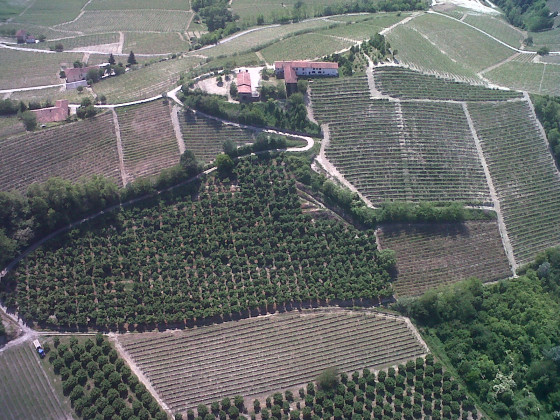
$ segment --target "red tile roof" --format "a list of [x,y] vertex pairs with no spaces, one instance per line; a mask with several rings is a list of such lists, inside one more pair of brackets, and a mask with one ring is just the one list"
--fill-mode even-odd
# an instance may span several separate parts
[[237,83],[238,93],[247,94],[251,94],[252,89],[251,88],[251,83],[250,74],[247,72],[240,71],[237,75]]
[[90,69],[96,69],[99,67],[97,66],[88,66],[90,67],[76,68],[70,68],[65,70],[66,77],[66,81],[67,83],[71,83],[76,81],[85,80],[87,73]]
[[291,65],[288,65],[284,67],[284,75],[285,83],[289,84],[293,83],[297,83],[297,76],[294,69]]
[[52,107],[35,110],[30,110],[35,115],[38,123],[42,124],[44,123],[64,121],[68,117],[69,111],[68,100],[57,100],[55,107]]

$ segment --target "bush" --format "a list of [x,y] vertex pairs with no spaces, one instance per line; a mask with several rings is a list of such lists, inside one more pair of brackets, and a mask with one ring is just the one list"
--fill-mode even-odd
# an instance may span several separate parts
[[29,111],[26,111],[21,114],[21,118],[26,130],[28,131],[32,131],[36,129],[37,125],[37,120],[35,114]]

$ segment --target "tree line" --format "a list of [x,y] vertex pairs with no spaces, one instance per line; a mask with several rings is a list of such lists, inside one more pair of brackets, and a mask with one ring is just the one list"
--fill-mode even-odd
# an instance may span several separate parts
[[546,133],[550,148],[557,165],[560,166],[560,98],[556,97],[534,95],[532,99],[535,108],[535,112],[541,123]]
[[550,417],[560,409],[560,322],[558,315],[560,308],[560,248],[553,248],[539,255],[533,263],[521,269],[519,278],[501,281],[497,284],[484,287],[480,281],[474,279],[451,286],[429,291],[419,298],[400,300],[396,308],[417,321],[437,348],[444,353],[473,394],[480,400],[483,410],[494,418],[507,419]]

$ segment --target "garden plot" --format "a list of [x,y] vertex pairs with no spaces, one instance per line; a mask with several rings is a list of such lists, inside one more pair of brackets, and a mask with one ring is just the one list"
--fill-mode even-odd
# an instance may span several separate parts
[[382,226],[378,231],[380,247],[395,250],[397,263],[397,277],[393,285],[397,296],[416,296],[439,286],[475,277],[484,282],[507,278],[512,274],[502,243],[497,223],[493,221],[469,221],[461,224],[456,223],[426,224],[390,224]]
[[39,358],[29,341],[18,346],[4,351],[0,355],[0,396],[1,418],[7,420],[35,419],[54,420],[72,418],[68,407],[61,404],[39,362]]
[[189,330],[161,333],[130,334],[119,336],[118,340],[151,383],[160,396],[172,410],[184,410],[195,407],[200,403],[209,403],[227,396],[238,395],[251,396],[291,387],[313,380],[325,368],[335,366],[346,372],[367,368],[378,368],[399,363],[424,354],[426,350],[402,318],[373,313],[341,310],[307,310],[254,318]]
[[58,176],[71,181],[77,181],[82,176],[103,175],[113,180],[116,184],[121,185],[118,163],[118,159],[115,133],[111,113],[106,113],[96,117],[81,121],[11,137],[0,142],[0,190],[7,191],[14,189],[24,192],[31,183],[38,182],[43,182],[52,177]]
[[487,162],[491,176],[499,198],[504,219],[517,263],[521,264],[529,262],[537,253],[560,243],[560,180],[559,175],[547,146],[547,141],[542,136],[535,119],[527,102],[514,102],[498,104],[469,104],[468,107]]
[[254,131],[223,124],[221,122],[185,111],[179,118],[182,133],[186,149],[192,151],[199,160],[206,163],[212,161],[217,155],[223,151],[223,145],[226,140],[232,140],[236,145],[241,146],[254,141]]
[[131,106],[117,109],[124,156],[125,171],[134,178],[150,175],[157,175],[163,169],[173,166],[179,162],[179,150],[176,136],[172,124],[169,106],[161,101],[156,101],[145,104]]

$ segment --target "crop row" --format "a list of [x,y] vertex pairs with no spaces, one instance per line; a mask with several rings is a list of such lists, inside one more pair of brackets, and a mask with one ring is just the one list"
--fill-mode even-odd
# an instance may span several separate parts
[[522,97],[520,92],[506,90],[490,89],[483,86],[471,85],[449,79],[440,78],[432,75],[426,75],[419,72],[400,67],[379,67],[374,70],[374,75],[376,88],[384,94],[397,98],[408,99],[456,100],[457,101],[502,101]]
[[181,129],[186,149],[192,151],[199,160],[205,162],[211,162],[223,149],[223,145],[226,140],[232,140],[238,147],[254,141],[254,134],[251,130],[247,130],[223,124],[217,121],[194,114],[186,110],[180,118]]
[[32,133],[27,133],[0,141],[0,190],[10,190],[15,189],[24,192],[31,183],[38,182],[43,182],[52,177],[57,176],[76,182],[80,177],[100,174],[112,179],[120,185],[116,137],[111,115],[107,113],[90,119],[46,129]]
[[208,402],[233,394],[257,394],[295,385],[311,379],[327,366],[336,365],[342,370],[349,371],[366,366],[377,367],[416,357],[425,351],[403,321],[370,314],[358,314],[350,312],[309,312],[279,314],[264,318],[255,318],[203,328],[199,331],[187,331],[170,334],[125,335],[119,340],[168,404],[181,409],[192,407],[201,402]]
[[397,279],[393,284],[397,294],[401,296],[419,295],[431,288],[473,277],[486,281],[490,281],[505,278],[512,274],[504,250],[496,221],[470,221],[460,225],[454,224],[435,224],[385,225],[378,232],[380,247],[395,250],[397,260]]
[[524,263],[532,259],[536,253],[560,243],[560,220],[557,216],[560,209],[560,178],[546,143],[538,128],[537,122],[532,115],[528,102],[517,102],[504,104],[469,104],[468,108],[471,115],[487,161],[491,175],[499,197],[504,218],[517,262]]
[[161,170],[177,164],[179,160],[179,150],[175,133],[172,124],[169,106],[160,101],[156,101],[133,107],[119,108],[118,116],[123,148],[125,168],[126,172],[134,177],[158,174]]
[[371,101],[370,111],[359,118],[330,124],[331,140],[326,152],[328,157],[348,180],[374,202],[391,200],[434,201],[460,201],[471,202],[488,201],[489,191],[486,181],[464,113],[459,105],[445,103],[436,105],[427,103]]

